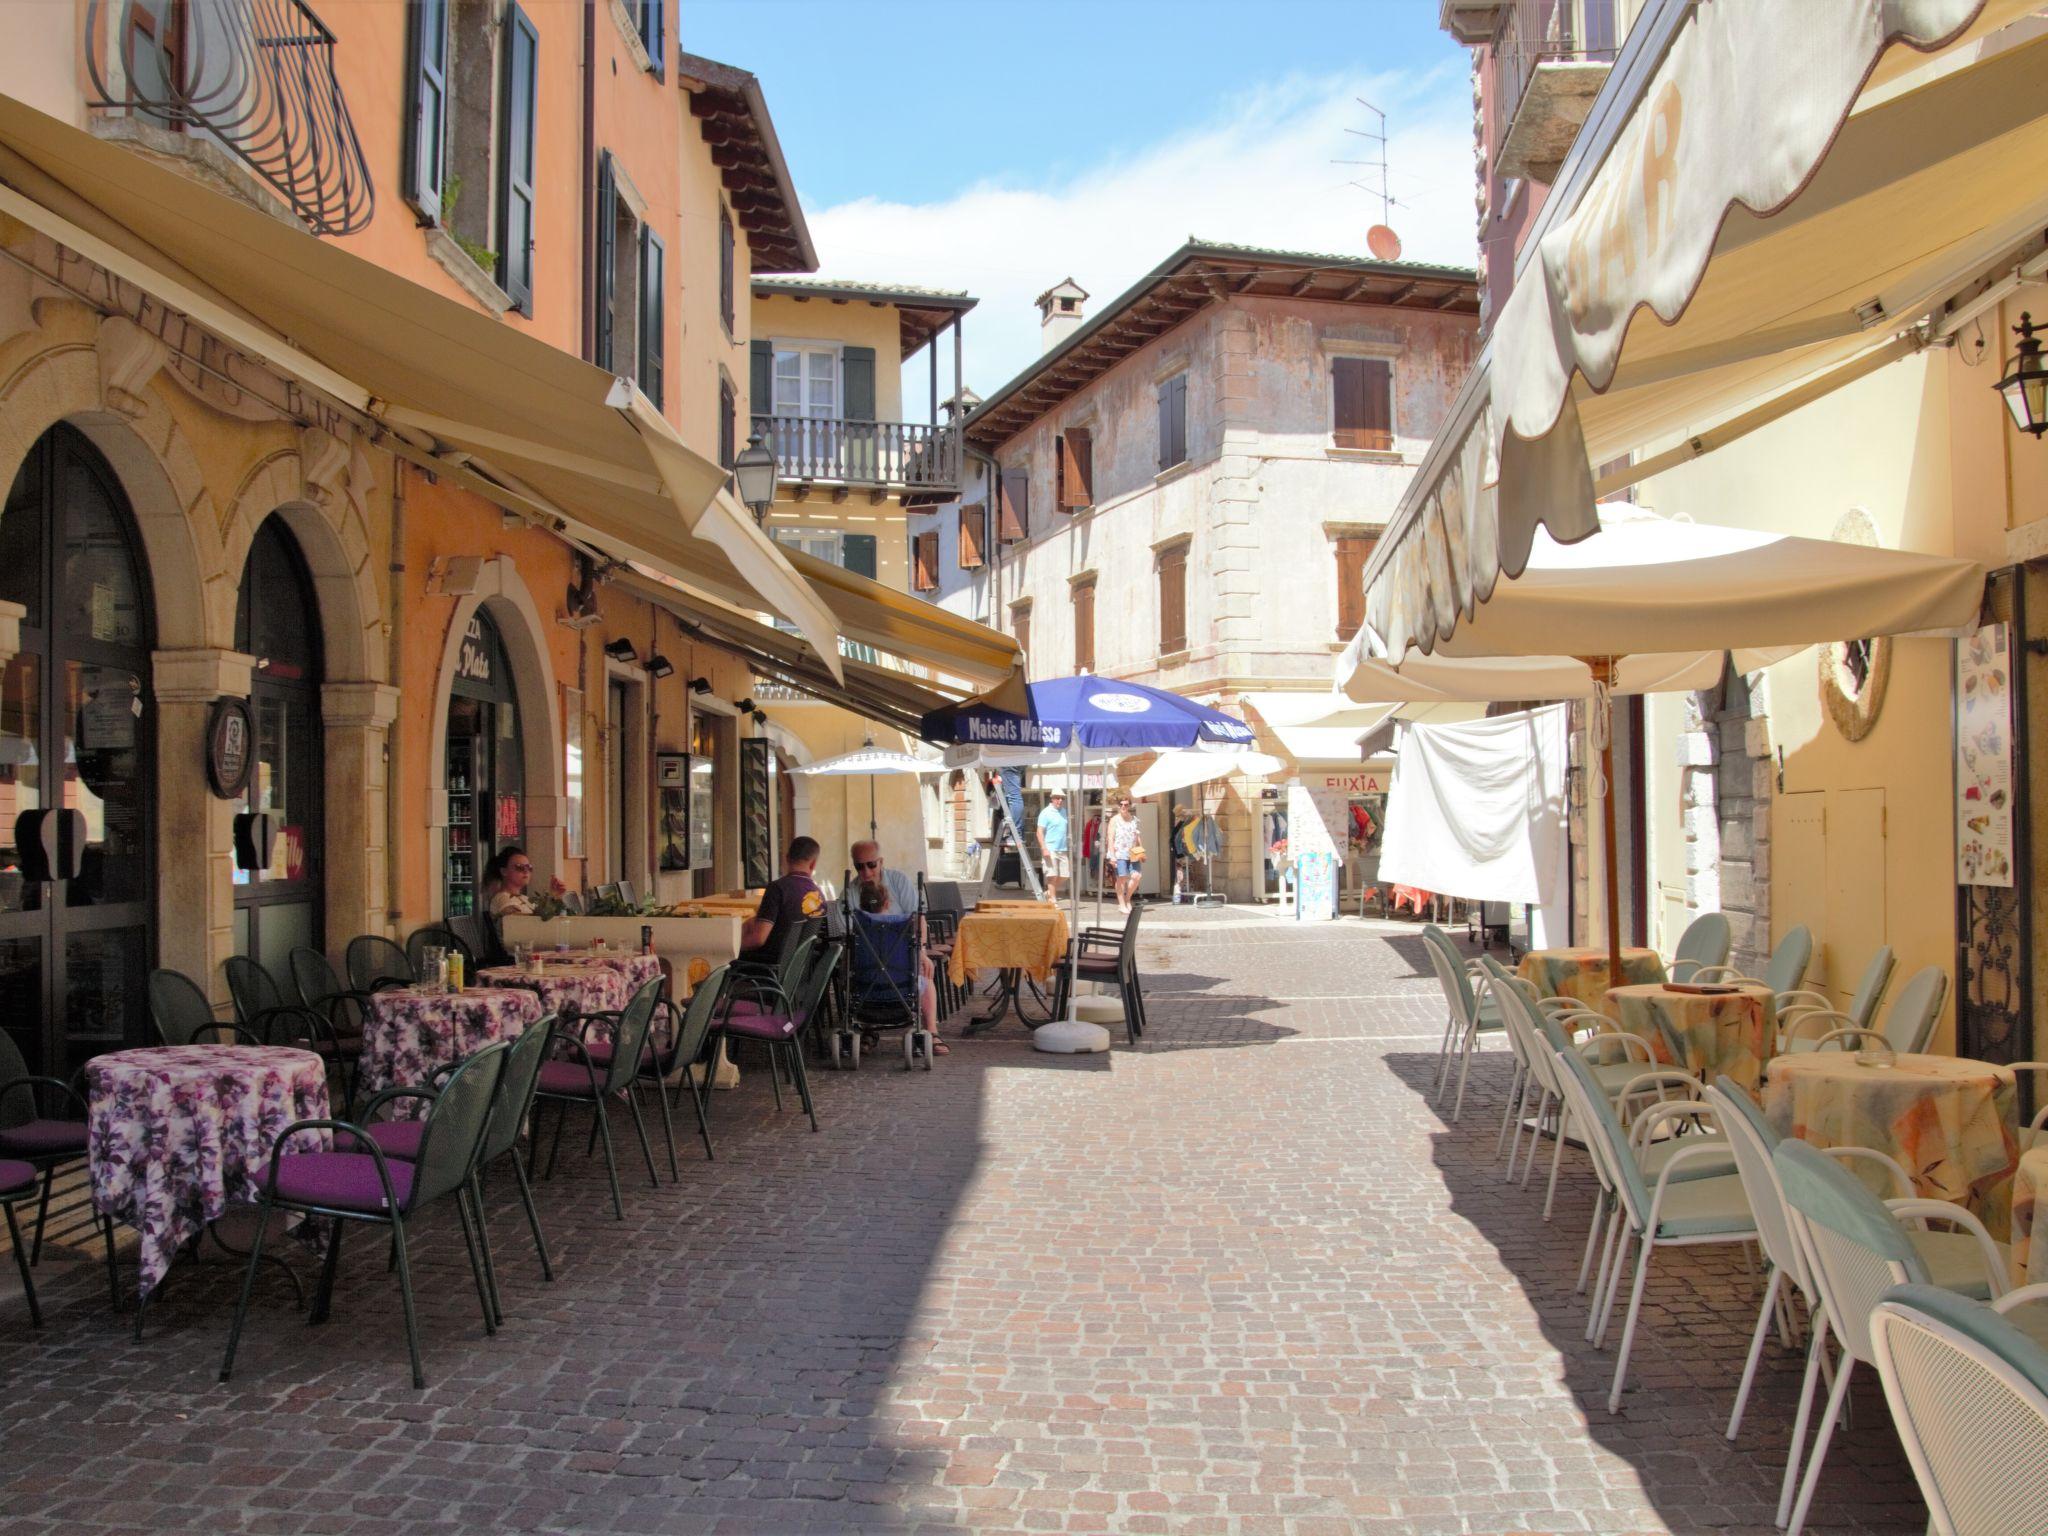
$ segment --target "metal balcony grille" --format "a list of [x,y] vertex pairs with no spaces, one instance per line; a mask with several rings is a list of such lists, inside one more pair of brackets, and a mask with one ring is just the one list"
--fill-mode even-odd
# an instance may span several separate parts
[[334,36],[303,0],[89,0],[85,35],[88,72],[98,109],[126,112],[172,132],[204,137],[239,160],[319,235],[343,235],[366,228],[374,209],[374,188],[333,66]]
[[1538,66],[1551,61],[1611,62],[1619,52],[1615,0],[1513,0],[1494,44],[1495,98],[1501,124],[1512,123]]

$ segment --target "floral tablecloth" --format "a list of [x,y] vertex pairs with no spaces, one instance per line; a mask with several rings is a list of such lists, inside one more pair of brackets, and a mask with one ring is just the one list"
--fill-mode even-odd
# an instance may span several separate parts
[[1959,1058],[1900,1053],[1885,1067],[1859,1065],[1862,1054],[1831,1049],[1777,1057],[1766,1068],[1762,1107],[1776,1131],[1821,1145],[1870,1147],[1892,1156],[1909,1172],[1920,1195],[1958,1202],[1979,1216],[1995,1238],[2006,1238],[2017,1162],[2015,1075],[2010,1068]]
[[[414,988],[386,989],[366,1000],[358,1097],[389,1087],[425,1085],[439,1067],[454,1064],[496,1041],[515,1038],[549,1012],[534,990],[506,987],[474,987],[458,993],[430,993]],[[394,1118],[419,1118],[425,1111],[425,1101],[408,1097],[390,1106]]]
[[1066,913],[1051,905],[1034,903],[1025,906],[979,908],[962,916],[949,963],[949,975],[955,984],[964,985],[970,972],[991,969],[1020,969],[1041,985],[1047,984],[1054,968],[1066,959],[1070,933]]
[[[1600,1009],[1609,987],[1605,947],[1567,947],[1530,950],[1522,959],[1517,974],[1533,983],[1542,997],[1561,996],[1574,999],[1589,1008]],[[1668,978],[1663,960],[1653,949],[1628,947],[1620,952],[1623,985],[1661,983]]]
[[631,993],[622,969],[596,965],[573,966],[553,965],[536,972],[523,971],[514,966],[491,967],[478,972],[478,982],[487,987],[522,987],[537,992],[549,1013],[595,1013],[622,1009]]
[[1776,1037],[1775,996],[1767,986],[1746,985],[1731,993],[1705,994],[1676,991],[1662,984],[1620,986],[1606,991],[1604,1009],[1621,1030],[1645,1041],[1660,1064],[1677,1066],[1708,1084],[1723,1073],[1753,1094],[1757,1093],[1765,1064],[1774,1056]]
[[2010,1238],[2011,1279],[2014,1286],[2048,1280],[2048,1147],[2037,1148],[2021,1155],[2013,1181]]
[[542,974],[560,967],[579,969],[596,967],[613,971],[625,978],[628,998],[648,981],[663,975],[660,958],[632,951],[579,949],[564,951],[541,952]]
[[[94,1207],[140,1232],[140,1293],[147,1297],[167,1272],[177,1251],[234,1204],[256,1201],[274,1142],[290,1122],[329,1116],[326,1069],[319,1055],[288,1047],[195,1045],[131,1050],[98,1056],[86,1067],[89,1137],[88,1169]],[[293,1140],[296,1151],[320,1150],[332,1144],[328,1132],[306,1132]]]

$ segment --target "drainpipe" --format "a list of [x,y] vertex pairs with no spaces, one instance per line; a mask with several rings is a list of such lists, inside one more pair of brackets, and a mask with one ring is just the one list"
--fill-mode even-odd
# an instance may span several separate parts
[[[391,685],[403,690],[405,546],[407,463],[394,457],[391,505],[390,592],[389,635],[387,645],[387,668]],[[386,734],[386,823],[387,918],[394,926],[402,922],[400,851],[402,844],[402,813],[400,787],[403,782],[402,759],[404,709],[398,709]]]
[[596,4],[585,3],[583,12],[581,111],[580,221],[581,225],[580,254],[583,269],[582,296],[579,300],[581,343],[580,356],[587,360],[594,356],[594,318],[590,279],[594,264],[595,218],[595,146],[594,141]]

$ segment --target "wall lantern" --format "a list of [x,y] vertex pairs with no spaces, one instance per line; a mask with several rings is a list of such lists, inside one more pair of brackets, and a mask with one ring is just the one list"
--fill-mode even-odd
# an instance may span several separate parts
[[2023,313],[2019,325],[2013,328],[2020,338],[2012,371],[1995,386],[2004,397],[2017,427],[2039,438],[2048,431],[2048,366],[2044,366],[2037,334],[2048,327],[2035,326],[2028,313]]
[[748,446],[737,455],[733,464],[733,472],[738,488],[738,494],[759,522],[764,521],[774,501],[778,476],[775,453],[765,444],[761,435],[756,433],[749,439]]
[[710,694],[713,690],[713,686],[708,678],[701,676],[691,678],[689,682],[689,690],[694,695],[703,695]]
[[750,696],[737,701],[736,708],[738,713],[744,715],[752,715],[756,709],[755,700]]
[[672,675],[676,669],[672,661],[657,652],[650,656],[646,664],[646,670],[653,679],[664,679]]
[[631,664],[637,662],[638,658],[637,652],[632,642],[624,638],[618,638],[607,643],[604,648],[604,654],[612,660],[624,664]]

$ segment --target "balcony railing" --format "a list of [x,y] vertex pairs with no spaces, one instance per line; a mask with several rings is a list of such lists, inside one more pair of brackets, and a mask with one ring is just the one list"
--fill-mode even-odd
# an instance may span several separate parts
[[753,429],[776,454],[780,476],[788,480],[919,490],[954,490],[960,483],[961,444],[957,432],[950,427],[916,423],[865,421],[785,415],[754,416]]
[[[1506,11],[1493,50],[1493,98],[1503,141],[1520,139],[1527,148],[1522,156],[1533,168],[1562,157],[1583,118],[1598,81],[1578,81],[1561,93],[1577,106],[1558,113],[1547,92],[1540,103],[1527,100],[1545,65],[1612,65],[1620,42],[1616,0],[1512,0]],[[1560,119],[1554,124],[1520,123],[1525,104]]]
[[85,32],[86,63],[97,111],[122,113],[164,131],[212,143],[242,163],[316,233],[349,234],[368,226],[374,207],[374,188],[333,65],[334,35],[302,0],[89,0]]

